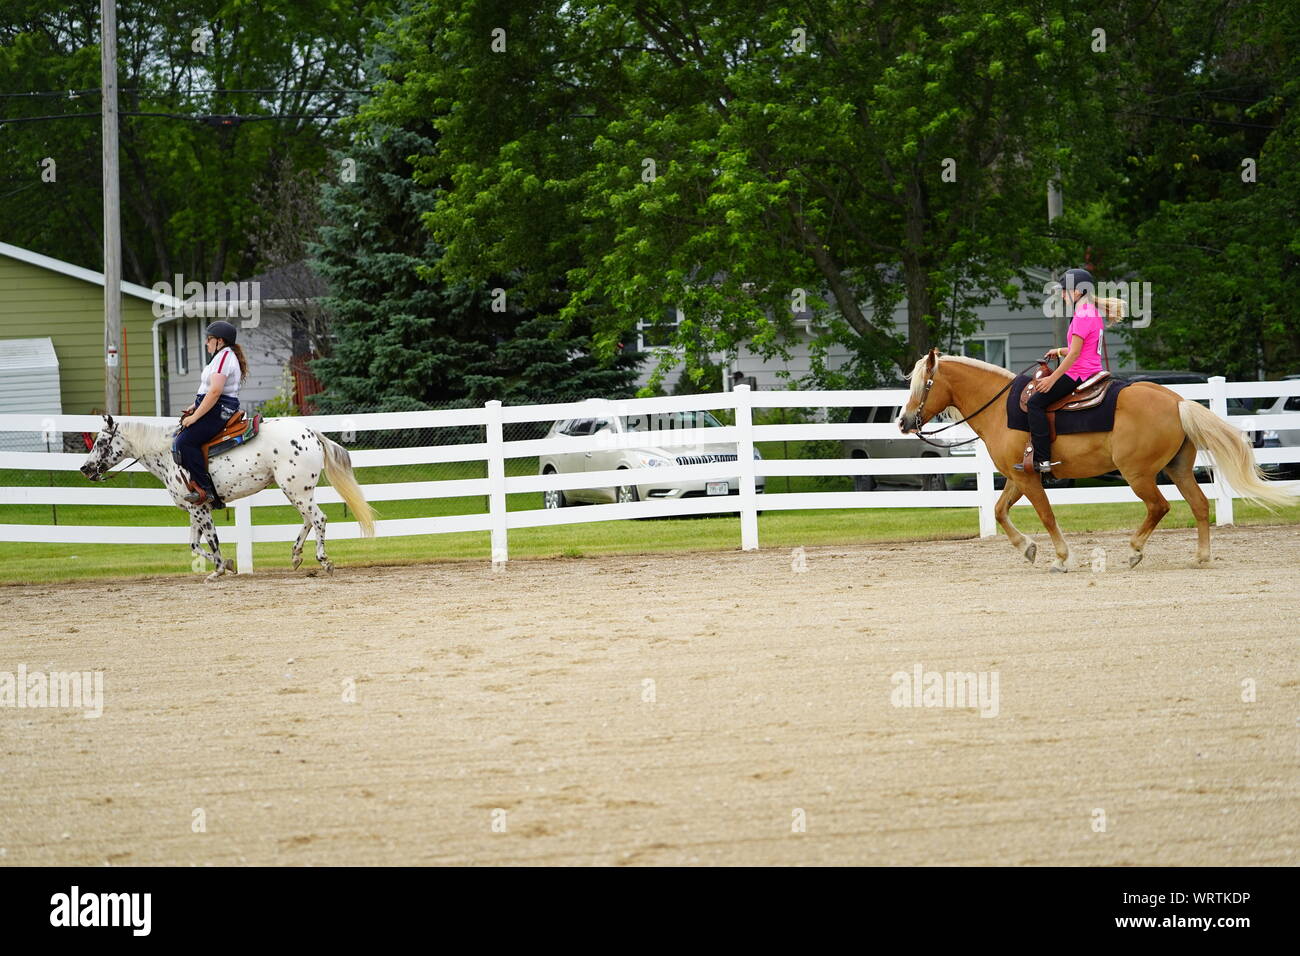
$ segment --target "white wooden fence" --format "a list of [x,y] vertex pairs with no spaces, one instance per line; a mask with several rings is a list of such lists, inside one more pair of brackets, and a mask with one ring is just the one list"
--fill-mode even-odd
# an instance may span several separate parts
[[[697,515],[740,511],[741,549],[759,547],[758,510],[977,507],[981,536],[994,536],[995,470],[982,442],[975,442],[976,456],[857,459],[754,459],[754,442],[902,438],[895,424],[753,424],[753,408],[822,408],[846,406],[902,406],[907,398],[906,390],[753,392],[741,385],[735,391],[717,394],[509,407],[489,401],[483,409],[320,416],[299,419],[305,425],[327,433],[484,426],[486,440],[480,443],[350,451],[354,467],[486,461],[487,478],[369,484],[362,487],[369,502],[486,495],[487,510],[478,514],[377,520],[377,537],[488,531],[493,562],[508,560],[508,532],[519,528],[674,515]],[[504,442],[504,424],[700,410],[734,409],[734,426],[674,430],[673,445],[735,443],[738,461],[623,470],[506,477],[505,459],[645,445],[644,433]],[[567,509],[506,510],[507,494],[693,480],[729,480],[739,476],[739,495],[650,500]],[[976,474],[975,490],[834,492],[756,494],[757,476]],[[0,542],[189,544],[188,526],[144,526],[0,524]],[[88,484],[80,487],[0,486],[0,504],[30,504],[175,507],[165,491]],[[1227,399],[1300,395],[1300,381],[1229,383],[1217,376],[1209,384],[1174,387],[1184,398],[1209,399],[1211,409],[1244,431],[1300,429],[1300,414],[1227,417]],[[253,508],[287,504],[279,489],[270,488],[232,503],[238,572],[252,572],[254,543],[294,541],[301,524],[268,525],[253,523]],[[0,449],[8,432],[97,432],[103,421],[97,416],[0,415]],[[80,454],[0,451],[0,469],[77,470],[86,457]],[[1051,489],[1052,504],[1131,502],[1139,500],[1127,486]],[[1217,501],[1216,520],[1220,525],[1233,522],[1233,491],[1217,481],[1206,492]],[[1255,449],[1259,463],[1300,461],[1300,448]],[[331,538],[359,537],[357,522],[332,522],[328,530]],[[317,490],[318,503],[342,500],[332,487]],[[945,432],[946,440],[972,437],[964,425]],[[1166,498],[1182,499],[1175,486],[1161,486]]]

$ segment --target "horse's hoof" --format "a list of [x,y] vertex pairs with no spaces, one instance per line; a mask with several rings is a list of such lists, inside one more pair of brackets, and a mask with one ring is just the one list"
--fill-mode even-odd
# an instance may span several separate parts
[[1025,550],[1024,555],[1029,563],[1033,564],[1036,557],[1037,548],[1036,543],[1030,542],[1028,546]]
[[332,562],[328,560],[322,561],[322,566],[326,572],[332,575],[334,571],[334,566]]
[[301,555],[298,555],[293,558],[292,563],[292,569],[297,570],[301,566],[302,560]]
[[1052,572],[1066,573],[1069,569],[1065,566],[1060,564],[1054,563],[1051,567]]
[[1130,556],[1129,563],[1130,569],[1134,568],[1143,559],[1143,552],[1137,551]]

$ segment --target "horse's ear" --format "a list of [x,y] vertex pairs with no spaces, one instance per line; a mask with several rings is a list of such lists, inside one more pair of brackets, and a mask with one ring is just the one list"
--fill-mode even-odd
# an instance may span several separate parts
[[932,348],[927,356],[927,371],[931,374],[933,373],[938,364],[939,352],[937,348]]
[[111,414],[105,414],[106,424],[106,429],[111,431],[114,427],[114,422]]

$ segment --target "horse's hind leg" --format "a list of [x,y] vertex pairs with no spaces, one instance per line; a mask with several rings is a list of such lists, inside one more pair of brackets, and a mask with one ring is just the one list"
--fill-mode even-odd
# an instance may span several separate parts
[[1051,571],[1064,572],[1069,570],[1070,550],[1057,524],[1049,500],[1040,480],[1035,476],[1018,479],[1019,490],[1030,500],[1042,523],[1052,539],[1057,557],[1051,566]]
[[1018,551],[1032,564],[1035,560],[1037,547],[1035,542],[1021,533],[1010,520],[1010,509],[1023,494],[1013,481],[1007,481],[994,509],[995,518],[1006,533],[1012,546]]
[[1195,479],[1194,468],[1196,449],[1191,440],[1185,440],[1178,453],[1170,463],[1166,465],[1164,470],[1172,479],[1189,506],[1196,521],[1198,534],[1197,560],[1200,565],[1207,565],[1210,560],[1210,533],[1208,500]]
[[316,533],[316,559],[327,572],[332,573],[334,566],[327,556],[324,543],[327,519],[324,513],[315,503],[309,493],[300,493],[289,498],[304,519],[304,526],[296,540],[293,551],[293,568],[298,568],[301,563],[302,550],[307,535],[313,527]]
[[1131,540],[1130,568],[1134,567],[1143,559],[1143,550],[1150,535],[1169,510],[1168,502],[1158,488],[1155,474],[1146,472],[1136,473],[1120,470],[1136,495],[1147,505],[1147,516],[1143,523],[1134,533]]

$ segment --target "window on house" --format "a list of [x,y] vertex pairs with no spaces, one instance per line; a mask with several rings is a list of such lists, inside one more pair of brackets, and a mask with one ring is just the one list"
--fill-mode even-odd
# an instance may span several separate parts
[[681,309],[672,308],[666,310],[658,320],[642,320],[638,322],[638,351],[646,351],[652,348],[669,346],[680,322],[685,317]]
[[1005,368],[1009,368],[1009,339],[1005,337],[979,337],[966,340],[963,344],[962,355]]
[[185,374],[189,372],[188,341],[188,318],[182,317],[177,321],[176,330],[177,349],[176,353],[178,373]]

